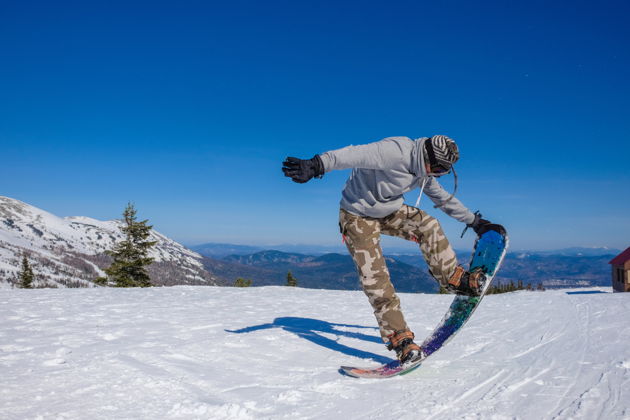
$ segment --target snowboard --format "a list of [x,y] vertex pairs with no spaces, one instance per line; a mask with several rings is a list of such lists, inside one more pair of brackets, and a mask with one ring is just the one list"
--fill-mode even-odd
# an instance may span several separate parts
[[423,357],[412,362],[402,365],[396,360],[380,366],[371,368],[365,368],[342,366],[339,371],[345,375],[360,378],[388,378],[394,376],[407,374],[419,367],[426,359],[450,341],[469,319],[480,303],[490,286],[504,258],[508,244],[508,236],[501,225],[492,225],[493,230],[487,230],[476,239],[469,267],[469,271],[479,267],[486,273],[486,281],[479,296],[472,297],[470,296],[456,295],[445,315],[435,329],[420,345],[424,353]]

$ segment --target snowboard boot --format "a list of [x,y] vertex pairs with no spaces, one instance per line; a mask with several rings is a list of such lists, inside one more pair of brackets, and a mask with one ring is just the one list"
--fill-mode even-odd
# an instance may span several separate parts
[[480,296],[486,280],[485,274],[479,267],[469,272],[464,270],[463,266],[458,266],[455,272],[449,280],[446,289],[449,293],[468,296]]
[[425,355],[421,348],[413,342],[414,334],[408,330],[400,330],[388,336],[390,340],[387,346],[388,350],[394,350],[401,365],[412,362],[425,357]]

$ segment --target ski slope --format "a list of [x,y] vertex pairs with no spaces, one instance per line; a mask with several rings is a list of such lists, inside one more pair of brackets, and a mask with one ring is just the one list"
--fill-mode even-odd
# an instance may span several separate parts
[[[361,380],[340,375],[336,369],[342,364],[365,365],[382,363],[392,356],[380,342],[368,302],[361,292],[317,290],[281,287],[246,288],[182,287],[173,288],[0,290],[0,418],[5,419],[500,419],[630,419],[630,329],[628,325],[630,294],[570,294],[565,291],[527,292],[488,296],[458,336],[411,375],[384,380]],[[441,318],[453,297],[440,295],[401,294],[408,321],[420,338],[429,333]]]

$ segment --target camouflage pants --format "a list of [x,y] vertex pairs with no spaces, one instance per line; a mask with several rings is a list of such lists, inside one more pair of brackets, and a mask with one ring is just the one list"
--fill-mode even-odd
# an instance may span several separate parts
[[438,221],[425,212],[414,207],[404,205],[396,212],[381,219],[358,216],[340,209],[340,227],[347,247],[354,260],[363,288],[373,308],[384,342],[388,342],[387,336],[398,330],[408,329],[400,308],[400,302],[393,287],[380,244],[380,233],[413,241],[418,243],[431,273],[441,285],[445,286],[457,266],[456,256],[446,237]]

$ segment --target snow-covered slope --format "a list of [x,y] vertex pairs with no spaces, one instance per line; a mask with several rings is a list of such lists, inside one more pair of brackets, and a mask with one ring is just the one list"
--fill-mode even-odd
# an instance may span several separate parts
[[[99,268],[107,265],[104,251],[112,248],[114,243],[123,239],[119,229],[121,221],[101,221],[84,216],[61,218],[25,203],[11,198],[0,196],[0,283],[8,284],[7,280],[13,276],[18,269],[24,250],[28,253],[37,278],[36,285],[73,286],[89,286],[96,277],[104,274]],[[160,284],[215,284],[214,279],[205,271],[201,262],[202,256],[188,249],[176,242],[153,230],[150,239],[158,242],[150,254],[156,260],[151,273],[160,275],[165,282]]]
[[[362,380],[341,376],[337,371],[339,364],[374,365],[391,357],[379,340],[370,308],[362,292],[316,290],[284,287],[234,288],[181,286],[172,288],[132,289],[0,290],[0,418],[9,420],[26,418],[99,419],[577,419],[630,419],[630,330],[626,325],[630,306],[630,294],[570,294],[566,291],[526,292],[488,296],[463,331],[410,375],[387,380]],[[444,295],[400,294],[408,321],[420,338],[428,334],[442,316],[453,297]]]

